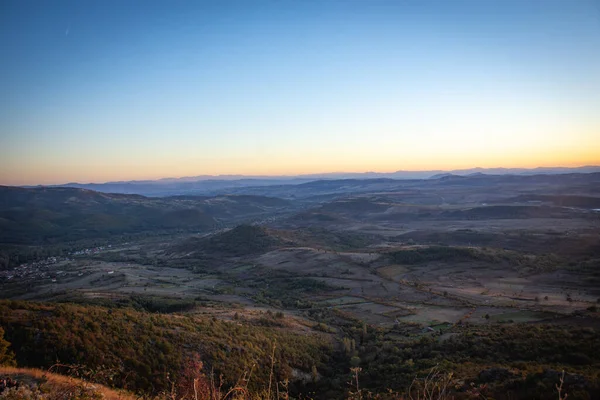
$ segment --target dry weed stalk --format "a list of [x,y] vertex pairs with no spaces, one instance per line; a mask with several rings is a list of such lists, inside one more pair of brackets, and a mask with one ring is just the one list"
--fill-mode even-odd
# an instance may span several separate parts
[[348,382],[349,385],[353,386],[353,389],[357,391],[355,392],[350,391],[351,399],[363,400],[362,399],[362,390],[360,389],[359,380],[359,374],[362,370],[362,368],[358,367],[354,367],[349,370],[352,372],[352,378],[354,382]]
[[556,389],[558,393],[558,400],[566,400],[568,396],[568,395],[566,392],[564,395],[562,394],[564,382],[565,372],[563,369],[560,379],[559,384],[555,384]]
[[274,369],[275,359],[275,353],[276,345],[277,344],[273,343],[272,350],[270,357],[271,361],[271,365],[269,379],[268,392],[267,399],[271,399],[271,395],[272,381]]
[[[408,395],[410,400],[444,400],[449,399],[448,389],[453,381],[453,373],[445,373],[440,371],[437,365],[432,368],[426,377],[422,380],[422,384],[415,376],[409,388]],[[414,393],[413,389],[416,385],[416,393]]]

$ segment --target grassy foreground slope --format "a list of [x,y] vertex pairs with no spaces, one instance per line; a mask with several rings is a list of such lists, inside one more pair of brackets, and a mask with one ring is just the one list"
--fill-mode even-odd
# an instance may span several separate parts
[[138,398],[137,397],[124,391],[118,391],[102,385],[89,383],[89,382],[79,379],[36,369],[0,366],[0,379],[3,383],[6,382],[6,387],[0,387],[0,398],[13,399],[92,399],[119,400],[132,400]]
[[[427,383],[423,379],[433,370],[442,371],[439,377],[449,385],[446,398],[461,399],[479,398],[510,399],[555,399],[557,384],[564,369],[564,388],[570,399],[591,399],[600,396],[600,364],[595,354],[600,345],[600,332],[594,327],[573,327],[568,324],[504,324],[480,326],[461,324],[442,336],[440,332],[415,335],[405,327],[379,328],[349,321],[338,327],[338,345],[331,344],[330,335],[293,331],[286,327],[286,319],[267,313],[264,320],[251,321],[242,316],[231,321],[190,314],[158,314],[122,308],[10,301],[0,301],[0,324],[19,365],[47,369],[65,374],[76,372],[90,381],[125,389],[135,394],[168,396],[174,385],[189,391],[194,380],[199,378],[208,389],[216,387],[214,382],[222,382],[224,392],[241,384],[248,393],[262,393],[272,387],[269,383],[291,382],[285,390],[301,398],[327,399],[368,397],[369,393],[379,393],[379,399],[399,399]],[[385,397],[389,390],[393,390],[393,396]],[[592,325],[596,325],[594,318],[587,320]],[[257,398],[277,398],[261,395]]]
[[193,315],[154,314],[124,309],[64,304],[41,304],[25,302],[0,301],[0,325],[5,328],[6,338],[11,344],[19,366],[48,368],[57,363],[84,366],[87,371],[109,371],[97,376],[95,380],[140,393],[156,394],[169,388],[170,381],[182,378],[184,366],[193,361],[202,361],[205,372],[214,370],[217,377],[222,373],[224,385],[233,385],[245,373],[252,371],[252,383],[264,388],[269,378],[271,354],[274,358],[274,379],[281,381],[299,374],[308,374],[326,363],[331,352],[331,345],[323,336],[315,334],[297,334],[285,328],[260,326]]

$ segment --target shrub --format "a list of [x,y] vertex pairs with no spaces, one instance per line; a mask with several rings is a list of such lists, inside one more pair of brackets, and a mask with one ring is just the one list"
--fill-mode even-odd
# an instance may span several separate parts
[[4,339],[4,331],[2,327],[0,327],[0,365],[15,366],[16,364],[13,353],[9,349],[10,343]]

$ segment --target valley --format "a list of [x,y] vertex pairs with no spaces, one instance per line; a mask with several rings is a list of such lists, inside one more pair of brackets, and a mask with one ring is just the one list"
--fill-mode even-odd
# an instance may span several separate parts
[[[468,369],[458,364],[458,354],[449,350],[473,337],[520,335],[538,329],[560,335],[573,335],[572,330],[589,329],[590,339],[574,343],[576,354],[586,354],[582,349],[600,339],[600,214],[596,209],[600,200],[600,173],[519,177],[501,176],[447,177],[426,180],[322,181],[296,185],[247,188],[248,194],[150,199],[139,196],[100,194],[72,189],[46,189],[45,194],[22,188],[34,213],[16,214],[7,195],[2,207],[4,268],[0,273],[0,292],[5,300],[127,309],[190,318],[210,318],[228,324],[245,324],[318,338],[332,346],[326,353],[336,361],[328,366],[314,360],[315,368],[331,378],[326,381],[310,378],[294,390],[316,390],[329,394],[351,366],[361,366],[367,373],[363,381],[369,390],[403,389],[413,375],[443,362],[460,371],[462,379],[480,382],[480,372],[495,365],[528,379],[541,369],[566,369],[588,383],[573,390],[596,394],[600,364],[591,353],[583,364],[562,353],[553,361],[540,356],[502,355],[500,349],[469,355],[473,360]],[[436,347],[435,353],[423,353],[421,361],[402,353],[402,348]],[[404,365],[402,372],[379,372],[392,355]],[[495,397],[507,389],[508,381],[502,379],[487,384]],[[391,388],[380,381],[391,374],[403,377]],[[70,212],[82,216],[75,227],[65,219]],[[545,334],[540,334],[539,352],[547,354]],[[63,209],[72,207],[60,217],[42,210]],[[116,230],[112,217],[130,220]],[[294,366],[296,376],[312,372]],[[15,331],[7,327],[8,338],[14,340]],[[375,362],[373,354],[388,354]],[[44,259],[44,250],[57,253]],[[211,365],[220,365],[213,354]],[[80,248],[93,242],[94,248]],[[539,389],[542,396],[552,392]]]

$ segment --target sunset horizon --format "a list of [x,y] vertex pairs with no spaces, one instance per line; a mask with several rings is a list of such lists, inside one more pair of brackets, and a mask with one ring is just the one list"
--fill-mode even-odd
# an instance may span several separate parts
[[[102,184],[124,182],[154,182],[158,181],[194,179],[203,180],[217,179],[221,178],[226,179],[292,179],[296,178],[315,179],[331,176],[341,175],[367,175],[371,174],[384,175],[391,175],[397,173],[446,173],[462,171],[480,170],[484,172],[489,171],[509,171],[516,170],[535,173],[536,170],[571,170],[575,172],[580,169],[600,169],[600,161],[593,163],[554,164],[527,166],[520,165],[506,166],[495,165],[491,166],[484,166],[478,165],[441,168],[406,168],[381,170],[377,169],[351,170],[308,170],[304,172],[260,173],[238,173],[234,172],[226,173],[191,173],[176,175],[132,176],[128,176],[103,179],[101,178],[92,180],[83,178],[79,179],[36,181],[13,181],[0,182],[0,186],[61,186],[73,183],[82,184]],[[410,178],[391,178],[395,179],[412,179]]]
[[68,0],[53,2],[6,2],[0,14],[0,42],[4,61],[0,67],[3,90],[0,95],[0,184],[18,185],[121,181],[202,175],[293,175],[347,172],[414,170],[448,170],[466,168],[527,168],[600,164],[600,20],[593,1],[522,1],[482,2],[398,1],[256,2],[128,2],[109,1],[87,4]]

